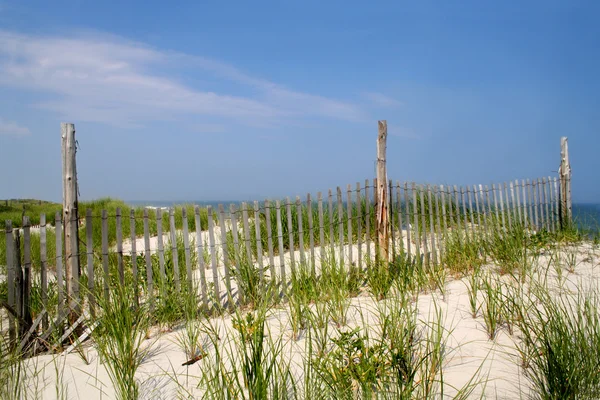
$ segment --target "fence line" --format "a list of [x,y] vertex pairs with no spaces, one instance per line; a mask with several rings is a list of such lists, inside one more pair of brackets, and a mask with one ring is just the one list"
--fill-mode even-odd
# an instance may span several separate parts
[[[156,293],[173,284],[176,291],[197,290],[204,308],[247,301],[241,280],[256,272],[259,285],[275,282],[284,296],[290,278],[301,268],[307,268],[314,275],[318,275],[323,262],[332,261],[346,268],[367,269],[379,256],[376,234],[377,184],[367,181],[346,186],[345,197],[340,186],[328,191],[327,199],[318,192],[315,206],[311,194],[291,200],[254,202],[252,207],[248,204],[224,206],[170,208],[166,220],[160,207],[152,215],[148,208],[123,214],[120,208],[110,215],[106,209],[97,216],[87,209],[81,229],[85,234],[85,250],[80,250],[81,276],[87,279],[87,296],[80,293],[79,302],[86,300],[88,309],[94,316],[97,288],[107,300],[114,286],[134,282],[136,304],[147,300],[153,306],[156,302]],[[531,232],[546,230],[552,232],[560,229],[560,181],[554,176],[536,179],[516,180],[500,184],[467,186],[427,185],[396,181],[390,180],[388,198],[390,240],[389,247],[394,257],[405,254],[411,259],[428,266],[445,264],[447,239],[452,235],[462,242],[472,243],[495,234],[510,234],[511,229],[522,227]],[[60,315],[66,305],[62,235],[47,229],[46,215],[40,215],[39,255],[32,252],[32,242],[39,239],[32,232],[28,217],[23,220],[23,255],[20,254],[20,230],[7,220],[5,232],[6,258],[8,269],[8,286],[8,304],[17,310],[18,317],[31,320],[31,288],[34,272],[39,273],[42,309],[49,310],[49,287],[56,287],[58,302],[56,314]],[[54,233],[54,257],[48,257],[47,240]],[[57,212],[54,219],[55,232],[62,232],[61,212]],[[16,335],[16,319],[10,316],[11,339]],[[42,329],[49,329],[48,318],[43,318]],[[186,282],[181,284],[183,270]]]

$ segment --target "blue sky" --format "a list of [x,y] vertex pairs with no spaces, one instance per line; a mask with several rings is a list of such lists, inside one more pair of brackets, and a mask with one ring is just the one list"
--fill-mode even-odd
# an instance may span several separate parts
[[519,178],[554,176],[559,163],[560,136],[568,136],[572,162],[574,202],[600,202],[600,111],[600,3],[574,1],[458,2],[366,2],[340,1],[214,2],[20,1],[0,0],[0,147],[3,169],[0,179],[0,198],[28,197],[61,200],[60,121],[74,122],[77,130],[79,183],[82,200],[110,196],[131,200],[245,200],[315,193],[373,177],[378,118],[389,121],[388,176],[395,180],[437,184],[487,184]]

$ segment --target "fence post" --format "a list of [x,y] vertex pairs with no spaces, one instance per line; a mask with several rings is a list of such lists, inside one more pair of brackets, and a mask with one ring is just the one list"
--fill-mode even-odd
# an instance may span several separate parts
[[75,127],[73,123],[61,123],[62,162],[63,182],[63,217],[64,227],[66,267],[66,282],[67,304],[71,304],[71,300],[75,299],[77,305],[71,318],[77,319],[76,315],[80,313],[79,306],[79,274],[80,270],[79,259],[78,207],[78,186],[77,181]]
[[377,158],[377,195],[378,199],[377,204],[377,226],[379,250],[379,257],[385,261],[389,260],[388,256],[389,252],[388,245],[389,228],[388,223],[388,199],[387,186],[386,155],[387,129],[387,122],[381,119],[378,123]]
[[560,200],[559,205],[560,223],[561,229],[568,227],[572,221],[571,187],[571,169],[568,151],[568,137],[561,137],[561,163],[559,168],[560,190]]
[[23,303],[23,294],[24,290],[23,283],[23,274],[21,260],[21,245],[20,228],[13,229],[13,250],[12,254],[13,258],[13,266],[14,278],[13,282],[14,288],[14,310],[16,311],[18,322],[18,340],[21,340],[25,332],[25,328],[22,323],[24,306]]
[[[14,309],[16,309],[15,284],[16,270],[15,259],[13,253],[15,251],[14,239],[12,225],[12,221],[7,220],[5,226],[6,227],[5,234],[6,261],[7,271],[7,295],[8,305]],[[14,316],[10,313],[8,314],[9,322],[9,338],[11,345],[16,343],[16,322]]]

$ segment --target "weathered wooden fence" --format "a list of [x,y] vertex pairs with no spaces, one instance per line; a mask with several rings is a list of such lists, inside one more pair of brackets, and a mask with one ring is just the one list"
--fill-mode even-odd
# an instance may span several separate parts
[[[20,338],[21,346],[25,346],[33,335],[48,338],[53,330],[64,330],[69,311],[80,307],[93,315],[98,296],[109,297],[116,284],[134,287],[136,303],[148,302],[152,306],[165,283],[178,290],[197,290],[200,304],[206,309],[236,305],[244,295],[240,281],[246,268],[257,273],[262,284],[272,283],[277,285],[283,297],[292,275],[299,268],[306,268],[317,276],[324,260],[333,261],[347,268],[367,269],[377,260],[379,242],[376,231],[376,210],[379,203],[377,181],[367,181],[301,197],[209,207],[188,206],[174,209],[118,209],[110,214],[105,210],[96,215],[88,209],[79,226],[81,271],[73,274],[81,291],[69,300],[66,294],[66,266],[63,221],[60,212],[50,218],[42,214],[39,232],[33,234],[27,216],[22,220],[22,228],[16,229],[9,220],[5,229],[8,299],[11,339]],[[508,234],[517,226],[530,232],[561,230],[562,216],[561,183],[557,176],[488,185],[457,186],[445,185],[421,185],[410,182],[387,181],[389,218],[389,248],[392,256],[403,254],[428,265],[444,265],[445,245],[448,235],[457,234],[466,241],[494,234]],[[55,247],[52,257],[48,256],[49,247]]]

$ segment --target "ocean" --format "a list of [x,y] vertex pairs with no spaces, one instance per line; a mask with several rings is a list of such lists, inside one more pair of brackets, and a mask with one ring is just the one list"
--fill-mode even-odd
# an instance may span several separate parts
[[596,203],[580,203],[578,204],[573,204],[573,216],[575,221],[579,227],[591,233],[600,233],[600,204]]
[[[578,203],[573,205],[573,217],[579,227],[591,233],[600,233],[600,203]],[[129,204],[136,206],[167,207],[171,207],[176,205],[191,204],[202,206],[202,207],[211,206],[215,208],[220,204],[227,205],[226,209],[228,210],[229,203],[238,206],[243,202],[236,200],[224,200],[222,201],[128,201]]]

